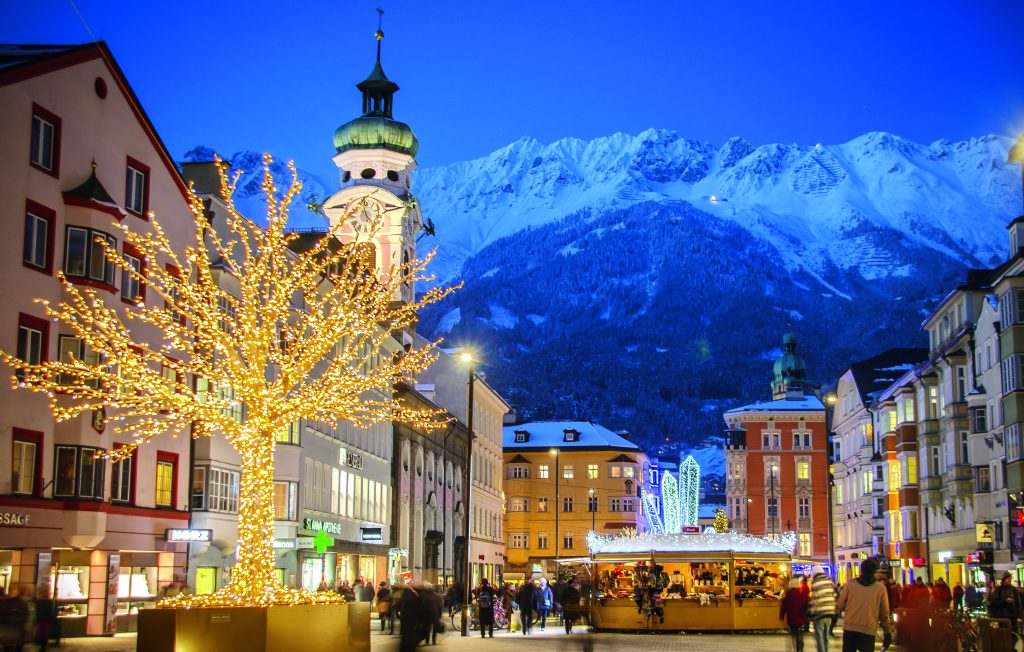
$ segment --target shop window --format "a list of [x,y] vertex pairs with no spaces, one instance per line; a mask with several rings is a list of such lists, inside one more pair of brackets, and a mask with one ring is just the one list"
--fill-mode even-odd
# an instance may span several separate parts
[[59,117],[38,105],[32,105],[30,165],[55,177],[59,176],[61,134],[62,121]]
[[23,247],[23,266],[48,274],[52,274],[52,267],[54,244],[54,227],[56,220],[55,211],[31,200],[26,200],[25,221]]
[[[215,567],[198,567],[196,570],[195,593],[198,595],[214,593],[216,590],[216,581],[218,569]],[[284,569],[278,569],[280,572]]]
[[43,433],[15,428],[12,431],[13,446],[12,457],[12,474],[11,489],[13,494],[28,495],[41,495],[42,483],[42,459],[41,450]]
[[[111,466],[111,493],[110,498],[111,502],[134,503],[135,477],[135,470],[137,454],[137,449],[130,455],[115,462]],[[124,445],[115,445],[115,449],[124,447]]]
[[178,455],[163,451],[157,451],[155,504],[159,507],[169,507],[174,508],[176,504],[176,470]]
[[149,209],[149,183],[150,171],[149,167],[128,156],[126,168],[126,184],[125,207],[129,212],[141,217],[145,217]]

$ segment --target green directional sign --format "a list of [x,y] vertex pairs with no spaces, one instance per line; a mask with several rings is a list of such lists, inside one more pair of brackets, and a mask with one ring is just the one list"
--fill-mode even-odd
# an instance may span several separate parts
[[314,547],[319,554],[323,554],[326,553],[328,547],[332,546],[334,542],[334,538],[329,537],[323,530],[319,530],[313,540]]

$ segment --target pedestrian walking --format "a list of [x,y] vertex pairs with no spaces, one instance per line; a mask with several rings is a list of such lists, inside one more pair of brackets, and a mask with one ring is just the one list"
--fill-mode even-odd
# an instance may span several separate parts
[[953,589],[952,596],[955,611],[962,611],[964,607],[965,589],[958,581]]
[[888,648],[892,642],[889,605],[885,587],[877,581],[875,576],[880,567],[877,559],[870,557],[861,562],[859,577],[847,582],[842,589],[837,604],[837,610],[843,612],[844,624],[842,652],[873,652],[877,631],[880,625],[884,632],[883,649]]
[[813,631],[817,652],[829,652],[829,628],[833,619],[836,615],[836,607],[837,589],[835,583],[827,573],[819,566],[815,570],[812,580],[810,600],[808,614],[813,624]]
[[49,593],[48,586],[40,585],[37,589],[33,602],[35,617],[34,634],[38,652],[46,652],[51,636],[54,632],[54,624],[56,620],[56,606]]
[[567,634],[571,633],[574,622],[581,616],[581,608],[580,604],[581,596],[577,583],[574,581],[567,584],[561,591],[561,598],[562,617],[565,630]]
[[481,637],[488,636],[493,639],[494,623],[494,611],[497,595],[493,588],[490,586],[487,578],[481,578],[481,584],[477,591],[477,597]]
[[519,608],[522,630],[524,635],[528,635],[532,624],[535,595],[534,587],[532,582],[526,580],[520,588],[516,596],[516,602]]
[[436,645],[437,641],[437,633],[444,630],[441,619],[443,611],[442,597],[434,587],[429,583],[424,583],[421,593],[421,597],[423,602],[423,609],[424,621],[423,625],[424,639],[424,643]]
[[943,578],[938,578],[932,590],[932,600],[934,609],[949,610],[953,600],[953,596],[950,588]]
[[546,620],[549,613],[553,606],[553,593],[545,578],[541,578],[539,585],[535,590],[534,599],[534,609],[542,631],[545,629]]
[[15,584],[10,587],[6,597],[0,597],[0,645],[4,651],[20,652],[26,640],[26,629],[30,615],[27,601],[23,597],[22,590],[19,585]]
[[380,622],[380,628],[382,633],[385,629],[385,625],[388,620],[392,604],[391,601],[391,591],[388,587],[386,582],[382,581],[379,585],[376,595],[376,609]]
[[403,587],[401,598],[398,602],[397,610],[400,623],[400,637],[399,652],[413,652],[418,645],[425,637],[425,626],[428,619],[428,615],[420,589],[410,586]]
[[789,627],[790,633],[794,646],[795,652],[803,652],[803,643],[804,627],[809,623],[808,614],[808,592],[804,591],[800,577],[796,577],[791,580],[780,604],[780,619],[784,619]]
[[1000,584],[991,591],[988,598],[988,607],[990,618],[1008,618],[1011,622],[1011,631],[1016,633],[1018,620],[1021,615],[1022,605],[1020,595],[1012,584],[1012,574],[1008,570],[1002,574]]

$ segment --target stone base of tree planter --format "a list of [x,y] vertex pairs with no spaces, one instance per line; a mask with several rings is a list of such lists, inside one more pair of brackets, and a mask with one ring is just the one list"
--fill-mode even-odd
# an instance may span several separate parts
[[146,652],[197,652],[207,650],[219,652],[288,652],[299,650],[306,652],[370,652],[370,603],[350,603],[343,605],[313,605],[227,608],[146,609],[139,611],[137,649]]

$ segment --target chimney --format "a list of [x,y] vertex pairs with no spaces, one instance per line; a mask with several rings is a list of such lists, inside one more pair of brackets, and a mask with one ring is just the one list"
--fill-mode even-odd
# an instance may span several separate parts
[[518,422],[518,415],[516,406],[511,406],[509,411],[503,415],[503,425],[507,426],[512,425],[516,425]]
[[416,384],[414,389],[428,400],[435,403],[436,388],[435,384]]
[[196,194],[211,194],[221,197],[221,185],[219,173],[215,162],[211,161],[204,162],[181,162],[182,177],[186,183],[191,181]]

